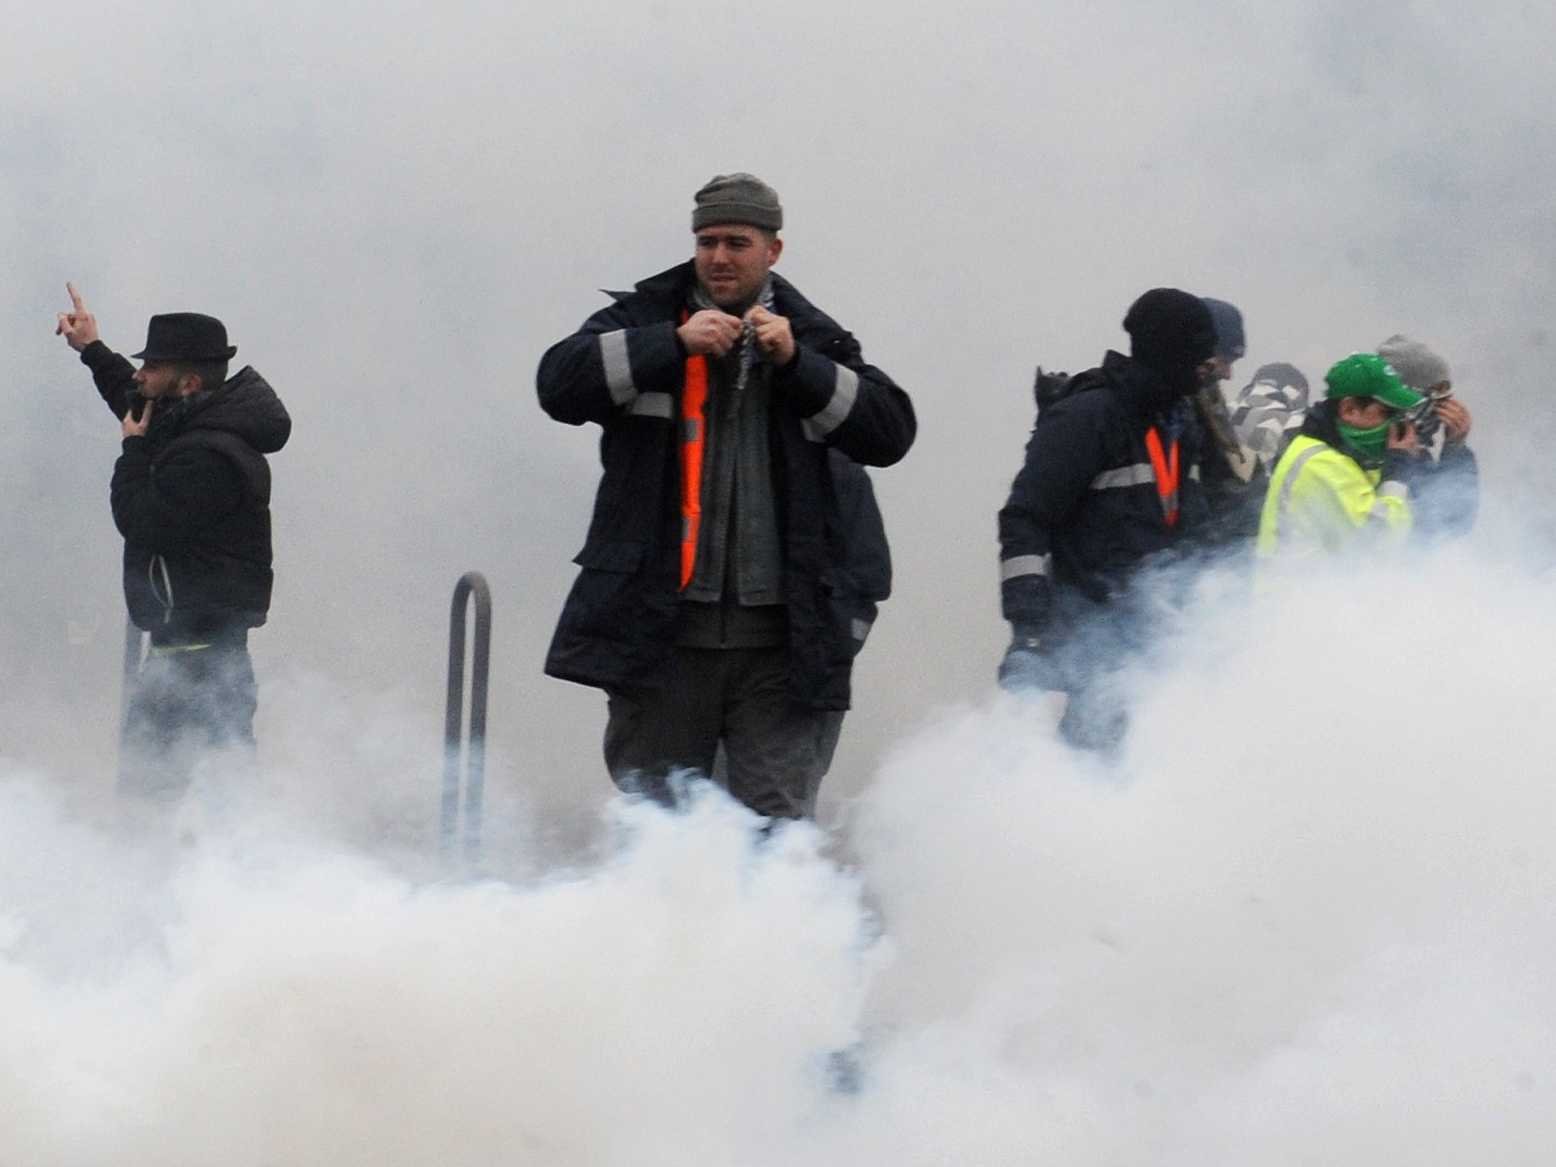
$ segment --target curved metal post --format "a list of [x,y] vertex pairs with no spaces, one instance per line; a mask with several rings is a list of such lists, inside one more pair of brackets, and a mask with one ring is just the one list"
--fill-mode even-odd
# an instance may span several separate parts
[[[445,722],[444,767],[441,806],[441,849],[445,859],[452,857],[463,802],[462,852],[466,862],[473,863],[479,858],[484,786],[484,763],[490,650],[491,602],[488,584],[480,572],[468,572],[459,579],[453,594],[450,615],[449,660]],[[467,745],[461,743],[464,702],[464,670],[469,601],[474,596],[475,622],[471,666],[469,730]],[[461,753],[465,780],[461,783]]]

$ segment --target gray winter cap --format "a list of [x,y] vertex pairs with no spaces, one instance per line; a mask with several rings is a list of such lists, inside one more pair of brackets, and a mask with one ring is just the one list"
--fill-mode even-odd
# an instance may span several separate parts
[[739,172],[715,176],[696,193],[691,229],[696,232],[707,226],[722,224],[743,224],[774,231],[782,229],[783,212],[776,191],[750,173]]
[[1389,363],[1408,387],[1424,392],[1440,383],[1452,381],[1447,361],[1425,344],[1402,334],[1396,334],[1380,344],[1376,352]]
[[1242,314],[1232,303],[1210,297],[1202,297],[1203,302],[1210,311],[1215,324],[1217,336],[1216,355],[1228,361],[1240,360],[1246,353],[1246,344]]

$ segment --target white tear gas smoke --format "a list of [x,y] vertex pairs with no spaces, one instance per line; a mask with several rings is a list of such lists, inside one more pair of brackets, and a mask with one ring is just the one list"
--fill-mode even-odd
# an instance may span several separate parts
[[[900,744],[850,817],[857,868],[840,871],[808,826],[760,837],[748,814],[713,796],[678,814],[619,807],[601,859],[538,879],[430,885],[364,854],[286,832],[286,806],[220,830],[186,820],[166,851],[76,823],[14,765],[0,787],[0,1161],[36,1165],[489,1164],[989,1164],[1418,1162],[1536,1164],[1556,1137],[1556,1007],[1546,985],[1556,949],[1556,865],[1550,854],[1556,641],[1551,579],[1473,560],[1461,546],[1409,566],[1308,575],[1242,601],[1224,578],[1206,581],[1198,616],[1171,632],[1132,677],[1133,729],[1116,764],[1072,754],[1017,700],[1002,695],[945,715]],[[284,801],[302,782],[271,782]]]
[[[196,308],[223,317],[240,354],[270,379],[297,421],[289,448],[274,460],[277,581],[272,621],[252,643],[262,690],[285,667],[329,675],[344,715],[363,722],[383,688],[403,688],[411,708],[437,708],[446,597],[460,571],[480,567],[494,586],[493,746],[525,760],[525,792],[548,812],[591,822],[606,789],[595,750],[605,713],[599,694],[537,675],[590,514],[598,433],[549,422],[533,400],[538,356],[621,287],[689,256],[690,193],[714,173],[750,168],[775,184],[787,209],[782,270],[915,397],[921,436],[907,460],[875,477],[898,569],[896,592],[859,663],[856,697],[823,804],[853,795],[899,727],[984,685],[1004,631],[995,606],[993,525],[1030,426],[1032,365],[1078,370],[1124,342],[1118,321],[1141,290],[1166,283],[1226,298],[1244,310],[1250,349],[1237,383],[1262,362],[1293,361],[1315,382],[1335,358],[1404,330],[1443,352],[1476,422],[1473,444],[1522,527],[1542,519],[1556,483],[1556,411],[1546,408],[1556,244],[1556,121],[1547,46],[1556,41],[1556,9],[1492,0],[1471,21],[1451,2],[1096,3],[929,5],[903,21],[897,5],[792,0],[783,10],[690,3],[319,4],[297,0],[204,9],[152,0],[62,19],[46,4],[3,5],[0,159],[0,347],[12,357],[13,408],[0,432],[6,610],[0,740],[67,782],[110,756],[121,601],[104,490],[119,434],[72,354],[50,333],[67,278],[83,289],[111,345],[135,352],[151,312]],[[62,708],[81,732],[54,732]]]
[[[1550,667],[1549,581],[1444,558],[1422,577],[1365,576],[1218,613],[1142,684],[1129,753],[1116,770],[1073,758],[1003,700],[934,722],[909,746],[895,740],[939,704],[984,692],[999,646],[992,528],[1031,421],[1030,369],[1095,363],[1135,294],[1167,282],[1238,302],[1257,364],[1293,360],[1315,381],[1329,360],[1404,329],[1450,358],[1489,486],[1481,528],[1546,564],[1555,412],[1546,408],[1553,234],[1552,9],[1445,3],[932,5],[905,22],[884,5],[571,4],[181,6],[155,2],[89,14],[12,4],[3,27],[0,329],[17,388],[0,442],[7,561],[0,801],[0,1162],[26,1164],[492,1163],[1062,1163],[1346,1160],[1533,1162],[1551,1142],[1551,1014],[1529,971],[1549,963]],[[870,790],[849,812],[865,901],[801,833],[748,855],[749,823],[714,803],[685,820],[638,814],[641,843],[569,874],[544,875],[604,799],[598,694],[537,676],[588,514],[597,436],[542,419],[530,383],[539,353],[620,287],[685,257],[690,193],[713,172],[753,168],[782,192],[790,226],[782,268],[916,397],[922,435],[907,461],[876,477],[897,561],[897,590],[856,669],[856,701],[824,799]],[[167,857],[94,826],[110,773],[122,599],[104,491],[118,432],[50,327],[68,277],[83,287],[112,344],[132,352],[152,311],[212,310],[287,401],[298,427],[276,469],[277,599],[258,635],[262,799]],[[425,887],[447,589],[474,565],[496,591],[489,855],[506,884]],[[829,1094],[824,1064],[858,1029],[861,1091]]]

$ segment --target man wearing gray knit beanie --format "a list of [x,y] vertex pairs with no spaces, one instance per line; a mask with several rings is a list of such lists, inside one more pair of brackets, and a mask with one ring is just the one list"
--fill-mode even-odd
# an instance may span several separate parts
[[1478,507],[1478,467],[1476,457],[1466,443],[1473,423],[1470,411],[1454,396],[1449,363],[1425,343],[1403,334],[1395,334],[1380,344],[1376,352],[1390,364],[1406,385],[1429,398],[1428,413],[1417,426],[1427,431],[1430,457],[1416,486],[1413,506],[1417,536],[1426,539],[1465,534],[1472,527]]
[[810,817],[850,700],[851,665],[891,580],[887,541],[864,466],[888,466],[905,455],[917,431],[911,400],[884,372],[864,362],[858,341],[772,270],[783,251],[784,211],[775,190],[751,174],[716,175],[693,196],[693,258],[639,283],[546,352],[536,376],[541,406],[560,422],[601,425],[603,476],[577,576],[547,654],[547,674],[607,691],[605,758],[611,778],[622,789],[674,802],[687,774],[714,777],[748,808],[770,818]]

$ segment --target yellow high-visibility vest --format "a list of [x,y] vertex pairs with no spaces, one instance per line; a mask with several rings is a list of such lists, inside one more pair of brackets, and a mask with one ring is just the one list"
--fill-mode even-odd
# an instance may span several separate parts
[[1365,470],[1355,459],[1315,437],[1300,435],[1290,444],[1274,470],[1262,511],[1257,547],[1260,557],[1289,553],[1337,552],[1362,545],[1404,545],[1413,525],[1407,487],[1401,482],[1383,481],[1381,469]]

